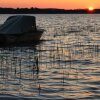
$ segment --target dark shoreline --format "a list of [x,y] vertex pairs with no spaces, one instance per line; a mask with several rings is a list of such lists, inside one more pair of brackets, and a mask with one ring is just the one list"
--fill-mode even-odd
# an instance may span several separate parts
[[0,14],[100,14],[100,9],[95,9],[94,11],[90,11],[87,9],[73,9],[75,10],[72,9],[68,10],[62,9],[48,8],[43,8],[45,9],[39,8],[0,8]]

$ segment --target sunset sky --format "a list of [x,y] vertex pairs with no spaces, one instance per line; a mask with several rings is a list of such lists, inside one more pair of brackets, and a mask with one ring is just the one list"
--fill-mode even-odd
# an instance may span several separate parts
[[20,8],[24,8],[27,7],[28,8],[32,7],[45,8],[55,8],[70,9],[78,9],[82,8],[82,9],[91,7],[96,8],[100,8],[100,0],[0,0],[0,7],[5,7],[18,8],[16,7]]

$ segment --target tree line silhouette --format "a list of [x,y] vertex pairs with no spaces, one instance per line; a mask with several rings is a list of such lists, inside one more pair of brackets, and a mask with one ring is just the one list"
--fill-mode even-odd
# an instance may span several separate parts
[[73,9],[75,10],[72,9],[68,10],[62,9],[48,8],[35,8],[31,7],[33,8],[0,8],[0,14],[87,14],[92,13],[99,14],[100,13],[100,9],[95,9],[94,11],[90,11],[87,9]]

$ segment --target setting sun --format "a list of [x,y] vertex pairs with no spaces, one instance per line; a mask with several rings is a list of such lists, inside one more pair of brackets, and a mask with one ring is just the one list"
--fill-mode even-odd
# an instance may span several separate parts
[[93,7],[89,7],[88,9],[89,11],[93,11],[95,9]]

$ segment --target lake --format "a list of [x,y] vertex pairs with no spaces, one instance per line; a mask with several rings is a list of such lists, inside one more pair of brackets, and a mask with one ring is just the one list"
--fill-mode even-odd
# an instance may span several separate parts
[[[8,47],[0,48],[0,94],[9,94],[11,95],[32,98],[36,100],[42,100],[40,99],[47,100],[57,100],[59,99],[64,100],[62,99],[71,100],[99,100],[100,98],[100,14],[45,14],[37,14],[31,16],[36,16],[36,21],[38,26],[44,29],[45,29],[45,31],[41,39],[41,43],[34,46],[12,47]],[[11,16],[10,14],[6,14],[2,15],[1,13],[0,18],[0,24],[4,24],[3,23],[9,16]]]

